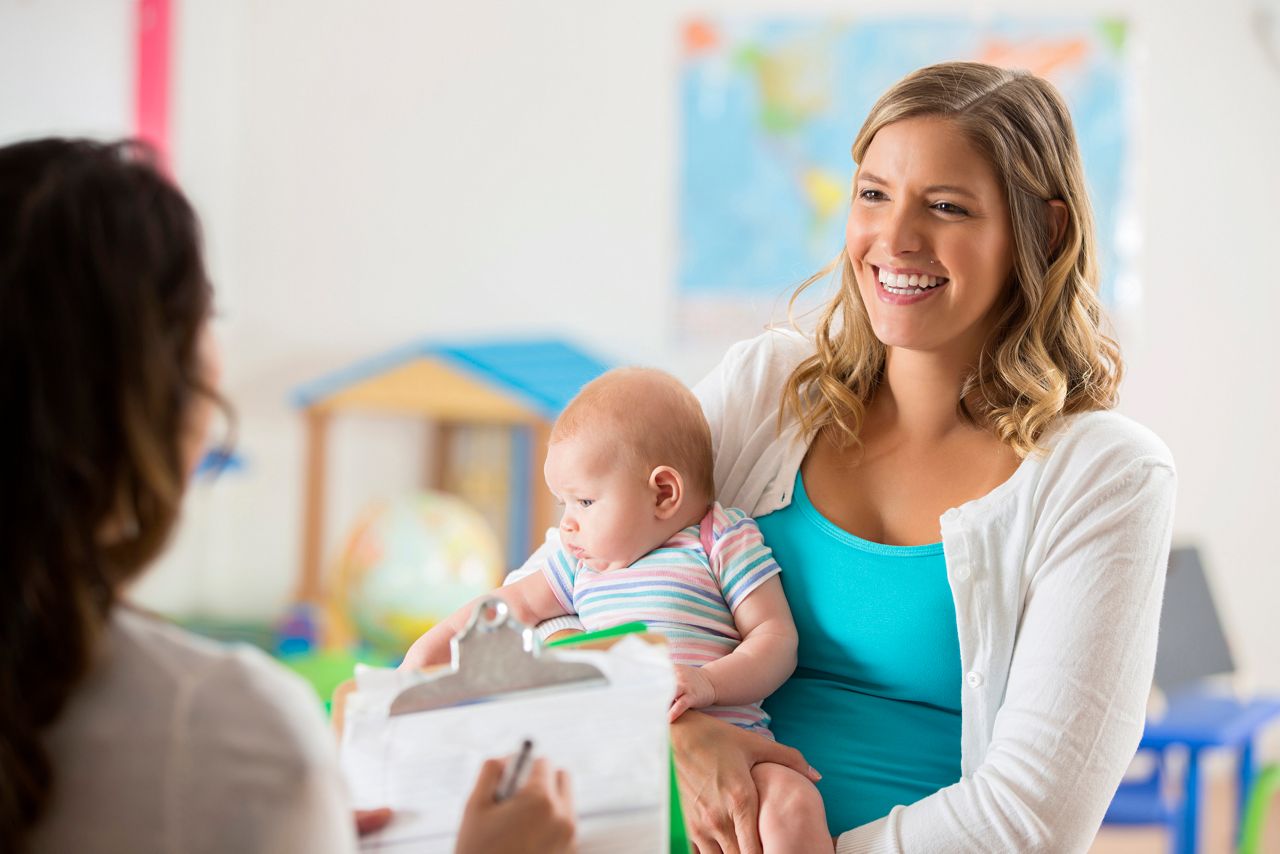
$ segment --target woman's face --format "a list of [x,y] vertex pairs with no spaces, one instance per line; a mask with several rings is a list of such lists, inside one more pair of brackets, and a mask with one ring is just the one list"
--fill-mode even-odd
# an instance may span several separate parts
[[[193,396],[186,418],[186,427],[182,442],[183,470],[188,473],[194,472],[206,449],[210,430],[217,407],[214,400],[205,394],[198,393]],[[221,362],[220,353],[210,322],[206,321],[200,331],[197,346],[197,357],[201,380],[209,390],[219,390],[221,379]]]
[[855,179],[854,196],[846,231],[847,251],[875,334],[888,347],[944,353],[969,362],[976,357],[994,319],[994,308],[1011,275],[1013,259],[1013,237],[1009,210],[994,169],[949,120],[933,117],[905,119],[880,128],[868,146]]

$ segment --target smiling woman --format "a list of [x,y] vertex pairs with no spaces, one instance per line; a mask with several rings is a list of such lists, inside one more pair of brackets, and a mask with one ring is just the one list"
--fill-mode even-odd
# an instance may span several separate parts
[[[817,329],[818,352],[798,369],[787,389],[788,405],[800,411],[799,390],[827,370],[844,375],[840,384],[819,383],[816,389],[824,400],[801,416],[807,428],[834,427],[855,443],[865,406],[891,346],[932,350],[948,337],[958,349],[952,356],[976,352],[977,362],[958,404],[963,417],[977,423],[989,418],[999,436],[1022,456],[1036,447],[1036,438],[1057,415],[1113,407],[1123,371],[1118,347],[1103,331],[1103,309],[1096,295],[1098,276],[1091,210],[1069,112],[1050,83],[982,65],[957,63],[909,76],[877,102],[852,147],[857,171],[844,251],[831,266],[803,284],[800,292],[840,267],[843,292],[827,308]],[[937,85],[944,67],[966,84],[950,91]],[[942,280],[929,290],[909,281],[913,274]],[[935,304],[910,313],[891,310],[926,300]],[[862,299],[845,298],[856,288]]]
[[[738,345],[696,390],[712,428],[717,499],[750,512],[776,558],[799,636],[796,673],[764,703],[778,742],[800,750],[818,771],[828,826],[839,852],[1078,851],[1087,848],[1138,741],[1150,680],[1176,484],[1170,454],[1156,436],[1113,412],[1122,364],[1098,300],[1092,219],[1070,116],[1053,86],[1031,75],[973,63],[947,63],[918,70],[895,85],[876,103],[853,145],[856,173],[843,251],[803,288],[840,269],[840,286],[810,335],[775,330]],[[690,712],[672,727],[691,837],[700,851],[758,851],[752,766],[768,759],[769,745]]]
[[856,178],[855,197],[846,231],[848,259],[855,270],[863,303],[876,337],[887,346],[916,350],[951,350],[956,358],[981,348],[994,319],[991,310],[1003,290],[1012,266],[1012,229],[996,172],[951,121],[934,118],[914,118],[893,123],[878,133],[866,151]]

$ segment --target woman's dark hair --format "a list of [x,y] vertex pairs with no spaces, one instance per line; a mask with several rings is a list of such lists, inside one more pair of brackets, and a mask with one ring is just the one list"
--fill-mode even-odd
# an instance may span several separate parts
[[42,738],[92,661],[98,637],[118,591],[161,551],[175,523],[185,483],[183,452],[189,406],[197,395],[217,395],[203,384],[198,342],[212,305],[196,217],[184,195],[157,169],[152,151],[138,143],[106,144],[82,140],[44,139],[0,147],[0,623],[0,850],[16,850],[41,816],[56,781]]

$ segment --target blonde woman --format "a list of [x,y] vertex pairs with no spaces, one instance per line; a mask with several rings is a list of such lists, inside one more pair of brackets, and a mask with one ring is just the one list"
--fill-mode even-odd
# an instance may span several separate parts
[[779,745],[693,712],[673,728],[690,834],[701,853],[758,851],[752,766],[764,761],[816,767],[837,852],[1076,851],[1087,849],[1140,736],[1150,681],[1175,493],[1174,468],[1168,450],[1153,434],[1114,412],[1122,365],[1096,296],[1095,234],[1069,111],[1053,87],[1036,77],[973,63],[947,63],[911,73],[878,100],[852,147],[857,169],[837,292],[811,336],[774,331],[736,346],[697,390],[712,426],[718,499],[753,513],[777,558],[800,635],[798,672],[765,704]]

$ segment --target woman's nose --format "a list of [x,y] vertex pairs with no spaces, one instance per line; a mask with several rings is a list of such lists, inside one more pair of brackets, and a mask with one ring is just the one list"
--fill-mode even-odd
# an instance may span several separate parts
[[891,257],[914,254],[922,251],[926,242],[918,216],[905,205],[896,205],[888,213],[882,224],[880,235],[882,247]]

